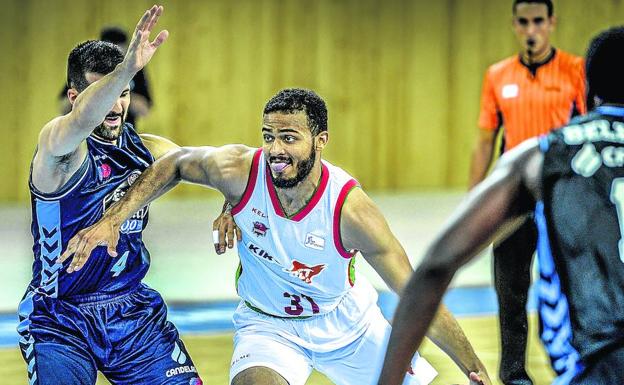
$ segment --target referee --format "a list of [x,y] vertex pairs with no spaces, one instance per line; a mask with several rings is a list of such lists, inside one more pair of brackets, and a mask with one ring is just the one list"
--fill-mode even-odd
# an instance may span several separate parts
[[[489,67],[485,75],[482,91],[479,121],[480,134],[472,159],[470,174],[470,188],[484,179],[493,156],[496,135],[499,129],[503,129],[503,151],[508,150],[529,138],[544,134],[567,123],[572,116],[586,113],[584,67],[583,59],[555,48],[550,44],[550,36],[556,25],[552,1],[548,0],[515,0],[513,4],[513,27],[522,51]],[[537,232],[533,220],[527,220],[516,232],[494,246],[494,266],[496,291],[498,296],[502,352],[499,376],[505,385],[533,385],[525,369],[525,358],[528,329],[526,311],[532,257],[537,243]]]

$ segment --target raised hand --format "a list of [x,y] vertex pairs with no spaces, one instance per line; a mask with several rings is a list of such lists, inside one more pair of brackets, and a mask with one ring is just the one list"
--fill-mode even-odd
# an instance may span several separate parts
[[105,217],[94,225],[78,232],[69,242],[66,249],[56,262],[62,263],[71,256],[73,256],[72,260],[67,269],[68,274],[81,269],[88,260],[94,248],[98,246],[107,246],[108,254],[112,257],[117,257],[116,247],[119,240],[119,227],[113,225],[111,221]]
[[160,31],[153,41],[150,42],[150,35],[153,28],[156,24],[163,11],[163,7],[155,5],[148,9],[139,21],[135,29],[124,59],[124,62],[129,70],[133,72],[137,72],[145,66],[150,60],[160,45],[167,39],[169,34],[167,30]]

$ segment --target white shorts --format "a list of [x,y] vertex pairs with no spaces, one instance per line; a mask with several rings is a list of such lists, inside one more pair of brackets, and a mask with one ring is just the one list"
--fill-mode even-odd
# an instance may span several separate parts
[[[313,368],[327,376],[334,383],[340,385],[375,385],[381,371],[391,328],[376,304],[362,308],[352,308],[358,305],[347,296],[331,313],[307,319],[282,319],[261,314],[249,308],[242,301],[234,315],[235,332],[234,339],[234,350],[230,371],[230,383],[237,374],[248,368],[258,366],[270,368],[286,379],[290,385],[304,385]],[[415,385],[428,385],[437,375],[435,369],[423,358],[416,354],[412,362],[412,374],[406,374],[404,384]],[[327,335],[336,337],[340,332],[342,344],[336,346],[335,339],[329,340],[322,337],[321,332],[325,328]],[[353,323],[355,315],[357,322]]]

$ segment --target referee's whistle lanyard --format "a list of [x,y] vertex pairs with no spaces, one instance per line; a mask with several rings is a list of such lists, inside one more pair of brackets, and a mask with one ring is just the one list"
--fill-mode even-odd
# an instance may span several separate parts
[[621,117],[624,117],[624,107],[619,106],[607,105],[602,105],[604,106],[599,106],[595,108],[595,112],[596,111],[601,114],[606,115]]

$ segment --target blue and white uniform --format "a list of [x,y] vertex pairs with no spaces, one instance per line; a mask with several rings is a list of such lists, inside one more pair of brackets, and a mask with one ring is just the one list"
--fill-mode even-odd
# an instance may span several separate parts
[[[374,384],[382,368],[390,327],[376,304],[377,293],[368,281],[355,273],[355,252],[347,250],[342,245],[340,234],[341,211],[348,194],[358,186],[357,182],[343,170],[323,160],[321,177],[318,187],[305,207],[291,217],[286,216],[279,202],[264,155],[259,149],[254,156],[247,186],[240,203],[233,208],[232,214],[242,233],[242,241],[238,243],[240,262],[236,281],[238,293],[242,300],[234,316],[235,329],[234,352],[230,373],[230,380],[242,371],[253,366],[263,366],[275,370],[292,385],[304,384],[314,367],[337,384]],[[416,356],[413,363],[413,375],[406,376],[406,384],[429,384],[437,373],[424,359]]]
[[148,207],[144,207],[121,226],[117,258],[111,258],[104,247],[96,248],[83,268],[71,274],[66,273],[70,260],[63,265],[56,262],[69,241],[78,231],[96,223],[102,216],[105,210],[122,197],[130,186],[154,160],[131,125],[126,124],[116,144],[99,140],[92,136],[86,139],[88,154],[79,169],[62,189],[52,194],[41,193],[30,181],[34,262],[32,280],[19,307],[20,346],[27,365],[30,384],[95,384],[98,369],[114,384],[187,384],[195,378],[197,384],[201,383],[175,327],[166,320],[166,306],[159,294],[140,282],[149,268],[150,256],[142,240],[142,232],[148,222]]

